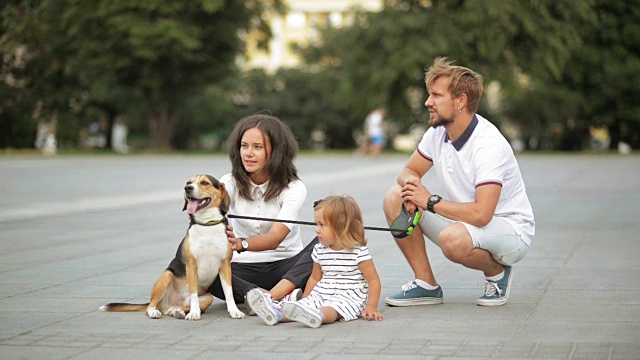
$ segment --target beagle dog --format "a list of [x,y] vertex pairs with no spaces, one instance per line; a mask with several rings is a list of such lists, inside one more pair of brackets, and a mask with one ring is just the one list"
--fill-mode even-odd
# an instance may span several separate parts
[[153,319],[159,319],[163,314],[186,320],[200,320],[201,314],[213,303],[213,297],[207,290],[219,275],[226,300],[227,310],[232,318],[239,319],[245,316],[236,305],[232,291],[231,261],[233,252],[231,245],[227,239],[226,231],[228,222],[225,215],[229,208],[230,198],[223,184],[210,175],[196,175],[187,181],[184,191],[184,207],[191,220],[186,234],[179,246],[175,257],[153,286],[149,304],[111,303],[102,306],[99,310],[111,312],[146,310],[146,314]]

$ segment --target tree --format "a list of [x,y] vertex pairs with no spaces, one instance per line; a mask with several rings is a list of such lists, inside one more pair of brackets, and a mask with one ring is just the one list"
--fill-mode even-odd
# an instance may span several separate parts
[[125,87],[138,96],[148,116],[152,149],[170,149],[176,125],[176,112],[182,101],[192,96],[205,85],[223,79],[234,71],[234,58],[240,51],[240,40],[236,34],[247,25],[249,16],[241,1],[174,1],[160,0],[144,2],[125,0],[90,2],[79,0],[67,0],[69,5],[62,14],[62,32],[70,40],[69,53],[73,54],[66,65],[68,73],[77,73],[89,83],[108,84]]
[[[27,45],[31,54],[55,61],[64,80],[77,81],[77,88],[87,93],[87,106],[99,107],[112,114],[126,109],[126,101],[135,100],[147,113],[152,149],[170,149],[177,122],[176,113],[184,102],[200,92],[204,87],[222,81],[237,72],[235,58],[243,49],[240,33],[252,26],[261,27],[260,15],[267,6],[280,7],[280,1],[206,0],[181,1],[177,0],[102,0],[94,1],[72,0],[49,0],[37,1],[14,1],[11,6],[14,16],[4,16],[5,20],[12,24],[7,28],[15,42]],[[40,80],[34,77],[30,79],[35,87]],[[42,40],[34,44],[34,38]]]
[[[640,25],[640,1],[615,2],[596,0],[592,5],[592,14],[586,22],[573,24],[581,35],[580,46],[572,47],[567,64],[556,77],[546,77],[532,71],[530,86],[513,99],[506,110],[507,115],[520,121],[525,139],[557,138],[540,145],[543,149],[553,145],[564,150],[580,150],[587,142],[590,127],[607,127],[611,136],[610,148],[615,149],[621,139],[636,148],[640,147],[640,105],[637,100],[640,95],[640,89],[637,85],[640,81]],[[532,112],[542,113],[532,119]],[[539,104],[532,106],[533,101]]]
[[[582,30],[594,27],[593,0],[578,2],[567,0],[534,2],[523,0],[503,2],[426,0],[388,0],[382,12],[373,14],[359,13],[353,25],[342,29],[328,29],[324,34],[323,44],[307,49],[307,62],[339,73],[343,83],[339,85],[345,105],[361,113],[383,102],[390,108],[390,114],[404,127],[428,117],[423,104],[426,98],[424,86],[424,70],[436,56],[448,56],[458,64],[470,67],[485,76],[485,85],[498,81],[501,86],[502,104],[507,104],[513,99],[531,90],[531,85],[556,83],[561,80],[576,51],[582,47],[584,40]],[[529,124],[517,117],[508,118],[501,108],[491,108],[484,102],[481,106],[481,112],[493,111],[489,118],[498,123],[505,118],[525,126]],[[576,94],[568,91],[558,91],[554,94],[573,101]],[[546,118],[534,120],[551,124],[557,120]],[[558,116],[541,112],[540,116]]]
[[[260,70],[255,70],[243,76],[242,91],[246,95],[245,106],[243,110],[244,115],[265,111],[278,117],[286,123],[292,130],[303,149],[313,146],[310,142],[311,134],[315,131],[321,131],[327,134],[325,145],[332,148],[342,148],[353,147],[354,141],[352,134],[353,125],[352,114],[336,107],[335,84],[339,82],[335,75],[328,72],[315,73],[299,69],[282,69],[273,75],[269,75]],[[363,119],[356,119],[360,124]]]
[[62,55],[52,39],[48,35],[50,29],[46,22],[40,20],[44,15],[37,1],[19,0],[8,2],[2,9],[0,30],[0,52],[3,60],[1,70],[3,82],[0,82],[0,90],[2,94],[0,108],[0,118],[3,136],[0,147],[28,147],[33,145],[38,121],[54,121],[65,126],[58,126],[59,133],[71,128],[72,114],[78,110],[77,104],[81,102],[82,93],[76,78],[64,75],[60,59]]
[[640,21],[640,1],[636,0],[620,2],[614,2],[603,0],[596,0],[594,8],[596,17],[594,26],[583,27],[584,45],[574,52],[560,82],[573,92],[581,94],[581,101],[577,118],[586,126],[607,126],[611,135],[611,148],[616,148],[619,141],[627,142],[635,148],[640,148],[640,94]]

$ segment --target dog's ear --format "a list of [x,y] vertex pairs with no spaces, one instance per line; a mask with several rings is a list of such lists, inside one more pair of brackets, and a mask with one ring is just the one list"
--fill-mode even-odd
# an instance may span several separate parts
[[225,183],[220,183],[222,196],[220,207],[222,214],[226,214],[228,212],[230,204],[230,197],[228,193],[224,184]]

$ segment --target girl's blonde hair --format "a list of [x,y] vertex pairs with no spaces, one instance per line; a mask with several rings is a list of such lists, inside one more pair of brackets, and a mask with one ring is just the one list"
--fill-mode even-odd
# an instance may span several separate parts
[[366,245],[367,242],[364,235],[364,228],[362,214],[360,209],[356,201],[351,196],[345,195],[340,196],[332,195],[318,201],[314,204],[314,211],[323,210],[323,219],[333,230],[336,236],[337,242],[340,246],[352,249],[357,247]]

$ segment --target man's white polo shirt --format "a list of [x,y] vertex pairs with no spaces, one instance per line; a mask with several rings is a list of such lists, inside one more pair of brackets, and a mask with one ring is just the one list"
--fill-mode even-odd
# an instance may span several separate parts
[[442,196],[447,200],[460,203],[475,202],[475,191],[477,187],[488,184],[496,184],[502,187],[499,200],[496,208],[495,215],[510,223],[526,243],[530,246],[535,234],[535,224],[532,208],[529,201],[519,167],[512,149],[507,141],[495,126],[477,113],[465,132],[453,144],[449,139],[444,127],[429,128],[418,145],[417,151],[426,159],[433,162],[433,168],[441,180],[445,192]]

